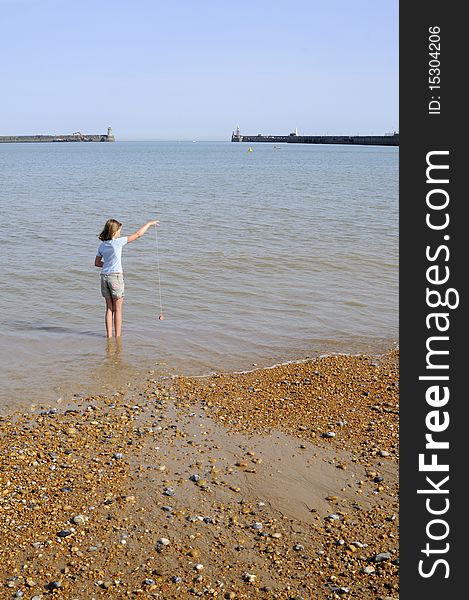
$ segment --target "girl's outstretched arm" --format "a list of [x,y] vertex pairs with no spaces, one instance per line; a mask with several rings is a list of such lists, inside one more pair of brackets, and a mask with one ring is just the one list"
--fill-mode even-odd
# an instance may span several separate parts
[[158,226],[159,225],[159,221],[155,220],[150,220],[152,221],[149,221],[143,226],[134,233],[129,236],[127,242],[130,243],[134,241],[143,235],[144,235],[150,226],[154,225]]

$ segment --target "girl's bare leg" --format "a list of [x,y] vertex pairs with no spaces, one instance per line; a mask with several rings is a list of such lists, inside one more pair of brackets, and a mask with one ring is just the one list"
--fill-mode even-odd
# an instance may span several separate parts
[[122,314],[123,304],[124,298],[114,299],[114,330],[116,338],[121,336],[122,328]]
[[105,324],[106,328],[106,337],[111,339],[112,335],[112,329],[114,317],[114,302],[112,298],[106,298]]

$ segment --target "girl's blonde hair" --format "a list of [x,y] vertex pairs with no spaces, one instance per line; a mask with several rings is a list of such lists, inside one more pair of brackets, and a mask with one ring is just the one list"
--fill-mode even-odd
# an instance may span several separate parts
[[122,223],[116,220],[111,218],[112,219],[108,219],[102,231],[99,235],[99,239],[103,241],[107,241],[113,239],[114,234],[122,227]]

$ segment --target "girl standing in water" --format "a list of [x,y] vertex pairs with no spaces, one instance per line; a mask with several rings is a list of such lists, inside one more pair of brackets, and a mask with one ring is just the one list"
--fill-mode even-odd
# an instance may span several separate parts
[[105,321],[107,338],[111,338],[114,324],[114,334],[116,338],[121,336],[122,326],[122,308],[124,296],[124,283],[122,263],[122,250],[123,246],[134,241],[140,237],[153,225],[160,225],[157,220],[149,221],[130,236],[120,237],[122,224],[114,219],[108,219],[102,231],[98,236],[101,241],[95,260],[95,266],[101,269],[101,292],[106,302]]

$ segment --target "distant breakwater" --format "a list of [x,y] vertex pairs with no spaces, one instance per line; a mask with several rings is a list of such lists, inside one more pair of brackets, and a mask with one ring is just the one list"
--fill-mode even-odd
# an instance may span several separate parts
[[111,129],[109,126],[107,134],[83,134],[80,132],[76,132],[72,134],[60,135],[35,135],[13,136],[0,136],[0,143],[31,143],[54,142],[114,142],[115,138]]
[[255,136],[247,135],[243,135],[233,132],[231,139],[232,142],[242,142],[255,143],[259,142],[282,143],[309,144],[333,144],[366,145],[399,146],[399,133],[378,136],[374,135],[362,136],[324,136],[320,135],[312,136],[308,136],[293,134],[283,136],[269,135],[263,135],[259,134]]

